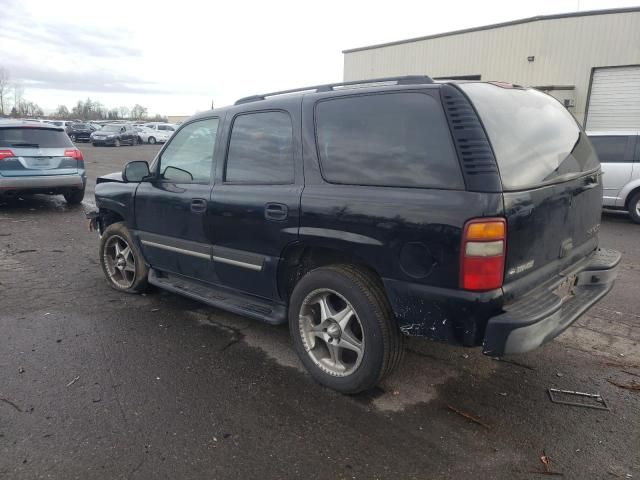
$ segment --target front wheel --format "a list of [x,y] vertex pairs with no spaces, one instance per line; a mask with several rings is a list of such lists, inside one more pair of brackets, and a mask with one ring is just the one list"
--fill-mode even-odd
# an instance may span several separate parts
[[119,139],[115,139],[114,144],[115,147],[120,147],[121,143]]
[[69,135],[70,140],[75,143],[76,141],[76,136],[74,134],[70,134],[72,135]]
[[631,197],[628,205],[628,209],[631,219],[636,223],[640,223],[640,191]]
[[352,394],[373,388],[400,363],[403,352],[402,337],[398,329],[390,306],[379,280],[367,271],[348,265],[334,265],[313,270],[305,275],[295,287],[291,297],[289,312],[290,333],[296,350],[306,368],[318,382],[341,393]]
[[100,244],[100,259],[101,265],[110,286],[116,290],[131,293],[142,293],[148,288],[148,268],[141,253],[132,238],[126,226],[121,221],[108,226],[103,233]]
[[148,143],[151,144],[156,144],[156,140],[154,136],[148,138]]

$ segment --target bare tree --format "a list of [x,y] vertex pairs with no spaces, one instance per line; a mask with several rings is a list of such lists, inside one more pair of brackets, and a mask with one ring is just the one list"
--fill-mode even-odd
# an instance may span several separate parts
[[118,108],[118,109],[120,117],[124,119],[124,118],[128,118],[130,114],[130,110],[129,108],[125,106],[122,106]]
[[144,119],[147,115],[147,108],[142,106],[138,104],[136,104],[131,110],[131,117],[134,119]]
[[10,77],[9,70],[4,67],[0,67],[0,115],[5,115],[5,102],[6,102],[9,90],[9,85]]
[[13,99],[14,107],[16,107],[19,111],[20,104],[23,103],[24,92],[24,88],[20,82],[13,82],[12,86],[13,92]]
[[54,114],[55,117],[61,119],[65,119],[69,117],[70,113],[68,109],[65,105],[59,105],[56,110]]

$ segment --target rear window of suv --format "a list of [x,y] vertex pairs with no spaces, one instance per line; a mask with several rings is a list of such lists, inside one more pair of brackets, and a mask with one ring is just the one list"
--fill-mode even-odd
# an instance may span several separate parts
[[469,96],[477,111],[489,137],[496,157],[504,189],[509,190],[520,190],[568,180],[599,167],[599,161],[589,141],[567,109],[551,96],[533,89],[511,88],[485,83],[460,83],[460,88]]
[[464,184],[445,116],[439,101],[426,94],[413,92],[340,97],[319,102],[316,108],[317,143],[323,177],[329,182],[341,184],[406,187],[428,187],[448,189],[464,189]]
[[5,147],[27,147],[54,148],[73,147],[73,144],[65,132],[60,130],[32,127],[14,127],[12,128],[0,128],[0,148]]

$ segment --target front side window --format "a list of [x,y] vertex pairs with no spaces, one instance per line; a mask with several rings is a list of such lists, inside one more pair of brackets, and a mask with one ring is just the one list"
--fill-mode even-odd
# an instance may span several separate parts
[[317,143],[323,177],[330,183],[376,186],[425,187],[449,189],[463,189],[464,184],[444,113],[439,102],[429,95],[411,92],[354,96],[338,98],[320,102],[316,108]]
[[629,136],[619,136],[591,136],[590,139],[598,155],[600,162],[604,163],[627,162],[625,155]]
[[208,183],[210,179],[216,138],[219,119],[207,119],[190,123],[175,134],[161,155],[159,169],[161,179],[177,183]]
[[294,180],[293,133],[291,118],[287,113],[276,111],[244,114],[237,117],[233,123],[225,172],[225,181],[233,183],[266,184],[291,184]]

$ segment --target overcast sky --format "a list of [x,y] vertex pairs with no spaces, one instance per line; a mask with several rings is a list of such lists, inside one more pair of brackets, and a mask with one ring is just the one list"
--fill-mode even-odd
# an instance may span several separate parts
[[189,114],[210,108],[212,99],[218,107],[229,104],[239,97],[262,92],[342,80],[344,49],[426,35],[538,15],[640,5],[640,0],[540,0],[534,1],[452,0],[437,2],[392,0],[384,2],[352,0],[291,1],[123,0],[0,0],[0,65],[9,68],[12,78],[24,84],[26,99],[34,101],[48,111],[63,103],[70,107],[79,99],[90,97],[109,107],[144,105],[153,113],[174,115]]

